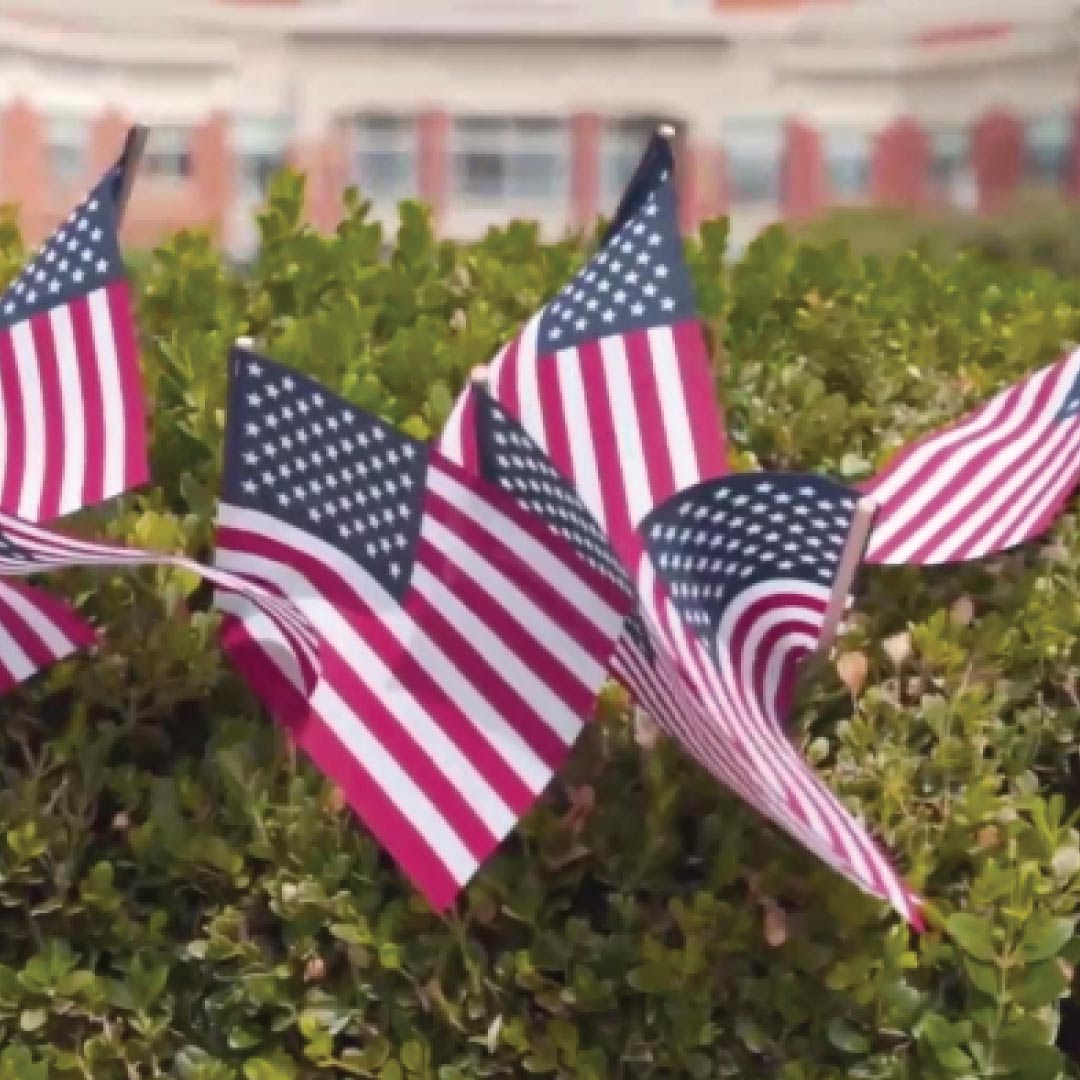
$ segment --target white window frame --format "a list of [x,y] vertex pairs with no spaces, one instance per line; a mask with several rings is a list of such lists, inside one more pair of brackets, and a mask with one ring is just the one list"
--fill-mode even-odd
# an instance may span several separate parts
[[[355,115],[347,121],[349,132],[349,182],[357,186],[363,196],[377,202],[395,202],[416,196],[419,188],[419,167],[418,124],[416,115],[372,111]],[[404,182],[395,182],[391,188],[373,179],[379,172],[370,170],[365,163],[378,156],[385,156],[405,165],[400,174],[404,177]]]
[[[839,125],[823,129],[822,144],[830,201],[843,205],[859,204],[870,198],[872,149],[872,140],[868,132],[860,128]],[[842,170],[851,166],[860,174],[861,180],[849,190],[847,182],[837,183],[837,166]]]
[[[454,120],[451,138],[451,188],[454,198],[464,204],[482,204],[488,202],[528,205],[537,203],[550,205],[568,202],[570,193],[570,130],[565,118],[544,116],[512,117],[462,116]],[[475,190],[466,173],[466,160],[470,156],[489,156],[501,159],[501,174],[490,191]],[[549,159],[545,169],[550,175],[551,184],[542,189],[529,182],[528,157],[543,157]]]
[[[71,114],[54,114],[47,117],[45,138],[50,179],[58,185],[67,186],[77,185],[86,178],[90,162],[91,134],[89,119]],[[70,153],[75,160],[66,166],[60,165],[60,160]]]
[[[1075,135],[1072,116],[1066,111],[1047,113],[1030,118],[1024,125],[1024,174],[1026,181],[1044,187],[1063,188],[1068,180]],[[1046,161],[1040,159],[1040,151],[1046,153],[1046,147],[1050,147],[1047,157],[1051,155],[1056,159],[1052,168],[1045,168]]]
[[[727,187],[732,205],[752,206],[777,205],[782,201],[783,173],[783,159],[785,144],[785,121],[782,117],[763,115],[759,116],[734,116],[724,121],[722,137],[727,175]],[[739,182],[739,167],[746,167],[749,173],[767,174],[767,178],[759,191],[743,189]]]
[[163,124],[150,126],[144,152],[140,166],[140,174],[155,182],[182,184],[191,180],[194,173],[193,145],[194,141],[194,127],[186,124]]

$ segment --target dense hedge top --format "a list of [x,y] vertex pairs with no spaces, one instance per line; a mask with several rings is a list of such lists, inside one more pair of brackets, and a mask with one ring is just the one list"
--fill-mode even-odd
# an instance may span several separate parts
[[[893,917],[764,825],[649,729],[636,727],[613,690],[566,772],[445,921],[426,909],[314,770],[294,758],[218,654],[202,587],[176,570],[70,574],[58,583],[109,631],[103,654],[66,663],[0,705],[0,1079],[174,1077],[207,1080],[377,1076],[390,1080],[543,1074],[567,1077],[1056,1077],[1067,1065],[1053,1045],[1080,944],[1080,838],[1074,825],[1080,609],[1078,521],[1068,514],[1047,543],[980,567],[928,572],[874,570],[836,665],[808,685],[796,735],[825,777],[875,826],[932,904],[930,932],[917,940]],[[250,275],[232,273],[202,235],[181,235],[138,265],[156,486],[79,522],[88,532],[206,556],[218,483],[226,347],[242,333],[422,437],[437,430],[467,369],[484,360],[583,260],[580,243],[540,244],[533,226],[517,223],[470,246],[434,242],[422,209],[407,205],[391,247],[355,201],[336,235],[322,238],[300,225],[301,184],[284,179],[262,224],[263,252]],[[972,258],[934,265],[909,254],[889,261],[857,260],[842,248],[795,247],[780,230],[767,232],[734,266],[724,263],[725,225],[711,222],[687,245],[717,361],[717,379],[741,466],[815,468],[849,479],[866,475],[904,440],[955,415],[1080,337],[1080,283]],[[0,236],[8,276],[23,259],[13,228]]]

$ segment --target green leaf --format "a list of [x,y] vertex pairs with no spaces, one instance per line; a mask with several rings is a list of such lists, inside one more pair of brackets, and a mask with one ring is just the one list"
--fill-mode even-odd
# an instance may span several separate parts
[[1052,1004],[1068,993],[1070,984],[1056,959],[1052,959],[1021,968],[1015,974],[1012,989],[1013,996],[1017,1003],[1027,1008],[1037,1009]]
[[243,1069],[246,1080],[298,1080],[298,1074],[295,1064],[282,1054],[276,1053],[270,1056],[251,1059],[245,1063]]
[[1020,956],[1028,963],[1047,959],[1057,955],[1074,934],[1075,919],[1055,917],[1045,913],[1037,913],[1024,925],[1020,948]]
[[946,929],[950,935],[964,951],[978,960],[991,961],[997,959],[992,936],[993,924],[990,920],[963,913],[956,913],[947,918]]
[[833,1046],[850,1054],[864,1054],[870,1049],[870,1041],[844,1017],[834,1017],[829,1023],[827,1030],[828,1039]]
[[31,1033],[39,1030],[46,1022],[48,1018],[48,1012],[44,1009],[35,1008],[31,1009],[25,1009],[20,1013],[19,1022],[20,1030],[27,1033]]
[[411,1072],[418,1073],[424,1069],[425,1055],[422,1044],[415,1040],[410,1040],[405,1043],[401,1050],[401,1062],[404,1067]]

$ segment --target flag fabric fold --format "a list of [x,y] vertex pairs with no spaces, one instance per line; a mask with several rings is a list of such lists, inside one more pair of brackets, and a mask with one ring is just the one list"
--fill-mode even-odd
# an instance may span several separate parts
[[1080,349],[1008,387],[979,408],[949,426],[918,439],[895,456],[875,477],[860,486],[880,506],[866,553],[866,562],[883,564],[930,565],[981,559],[1016,546],[1044,533],[1060,513],[1075,486],[1080,469]]
[[97,567],[171,566],[198,574],[216,586],[218,606],[228,612],[248,612],[261,648],[272,655],[297,695],[311,696],[322,668],[314,629],[294,605],[257,583],[181,555],[166,554],[86,540],[0,513],[0,690],[16,684],[80,648],[95,644],[97,632],[66,603],[42,590],[5,580],[65,569]]
[[[295,602],[319,633],[322,677],[309,703],[283,692],[271,664],[260,663],[253,649],[239,666],[304,749],[436,908],[445,908],[543,790],[571,748],[605,680],[608,658],[621,633],[629,604],[613,583],[509,497],[420,443],[331,393],[308,377],[241,348],[231,352],[225,479],[217,539],[217,565],[268,586]],[[241,613],[227,629],[227,649],[246,638],[248,621]]]
[[563,536],[636,604],[613,659],[612,669],[654,721],[731,791],[860,888],[891,904],[914,925],[921,925],[918,900],[863,827],[812,770],[789,738],[788,717],[799,664],[816,645],[860,493],[818,476],[767,473],[736,474],[694,485],[655,509],[642,523],[644,548],[633,580],[582,500],[516,420],[484,391],[474,388],[473,415],[480,474],[517,496],[528,510]]
[[0,510],[27,520],[45,522],[108,499],[144,482],[148,475],[145,414],[132,298],[119,248],[120,202],[136,163],[126,152],[0,295]]

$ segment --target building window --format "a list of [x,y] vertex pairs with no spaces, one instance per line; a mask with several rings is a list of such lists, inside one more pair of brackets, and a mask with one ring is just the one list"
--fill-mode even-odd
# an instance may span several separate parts
[[934,130],[930,135],[929,168],[932,190],[939,199],[952,206],[962,209],[972,209],[977,201],[973,169],[971,165],[971,147],[969,132],[961,127],[947,127]]
[[85,119],[68,116],[53,116],[48,119],[46,135],[49,173],[54,182],[65,186],[79,183],[84,177],[88,168],[90,139],[89,124]]
[[649,141],[661,122],[651,118],[639,117],[611,120],[604,125],[602,141],[600,167],[600,192],[603,205],[613,210],[620,200],[628,182],[638,164]]
[[781,166],[784,144],[784,124],[779,118],[734,118],[725,122],[723,136],[727,184],[731,200],[734,204],[761,203],[778,204],[781,194]]
[[161,180],[180,181],[188,179],[192,174],[191,131],[188,127],[172,125],[150,127],[140,170],[146,176]]
[[531,200],[554,201],[569,198],[569,141],[567,125],[561,121],[537,118],[500,119],[492,118],[465,118],[455,121],[453,131],[452,173],[455,194],[466,200]]
[[826,131],[824,139],[825,160],[830,194],[833,200],[840,202],[859,201],[865,197],[869,189],[870,169],[869,138],[865,132],[842,127]]
[[265,195],[274,176],[284,168],[287,162],[287,149],[289,138],[289,124],[281,118],[239,117],[234,121],[233,138],[241,198],[247,199],[260,199]]
[[1029,182],[1040,186],[1058,188],[1064,186],[1069,176],[1073,144],[1073,131],[1071,117],[1065,113],[1034,118],[1027,125],[1025,134],[1026,154],[1026,177]]
[[362,194],[375,200],[395,202],[415,195],[418,189],[417,166],[417,133],[415,120],[410,117],[373,114],[356,118],[353,123],[350,181],[359,187]]

